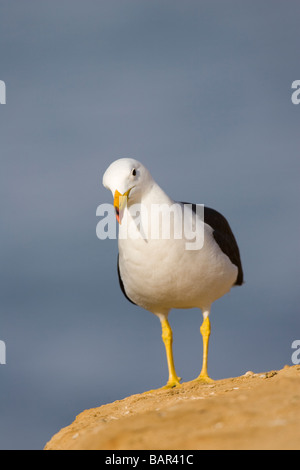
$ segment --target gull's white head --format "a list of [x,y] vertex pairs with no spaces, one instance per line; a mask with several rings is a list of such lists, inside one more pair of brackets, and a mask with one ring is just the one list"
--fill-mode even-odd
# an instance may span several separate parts
[[129,158],[122,158],[115,161],[108,167],[103,176],[103,185],[112,192],[114,199],[114,205],[116,212],[116,216],[119,223],[121,223],[122,213],[126,204],[128,205],[141,202],[142,195],[146,193],[152,186],[154,182],[148,170],[137,160]]

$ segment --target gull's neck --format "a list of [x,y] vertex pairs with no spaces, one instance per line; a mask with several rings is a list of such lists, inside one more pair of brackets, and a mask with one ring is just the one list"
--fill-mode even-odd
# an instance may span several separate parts
[[[145,227],[151,227],[151,217],[153,206],[151,205],[166,205],[170,206],[174,204],[174,202],[153,180],[153,184],[149,185],[146,190],[142,194],[142,196],[138,202],[134,202],[131,210],[129,205],[125,210],[126,214],[127,226],[124,220],[119,228],[119,249],[120,247],[120,243],[127,243],[130,238],[132,243],[140,243],[137,241],[143,239],[143,244],[149,235],[147,231],[145,231]],[[136,206],[139,207],[136,213]]]
[[147,192],[146,192],[142,195],[140,203],[143,204],[148,207],[152,204],[166,204],[170,205],[174,204],[174,202],[160,187],[154,180],[153,183],[149,188]]

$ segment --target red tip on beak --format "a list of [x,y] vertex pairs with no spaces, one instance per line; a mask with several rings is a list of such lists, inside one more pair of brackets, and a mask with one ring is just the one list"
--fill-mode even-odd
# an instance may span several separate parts
[[116,218],[119,224],[121,224],[123,213],[127,204],[128,197],[129,195],[130,189],[123,194],[122,194],[117,190],[115,191],[114,198],[114,206],[116,214]]

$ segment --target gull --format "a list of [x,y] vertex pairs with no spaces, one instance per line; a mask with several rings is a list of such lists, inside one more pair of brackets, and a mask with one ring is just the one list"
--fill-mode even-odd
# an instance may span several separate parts
[[[203,321],[200,330],[203,340],[203,356],[201,372],[195,380],[205,383],[213,382],[208,373],[208,349],[211,330],[210,315],[212,303],[230,291],[233,286],[243,285],[243,272],[238,245],[228,222],[224,216],[214,209],[193,203],[177,202],[170,198],[156,182],[143,164],[133,158],[122,158],[112,162],[103,175],[103,186],[112,192],[116,217],[119,224],[117,267],[120,287],[126,298],[132,303],[155,314],[161,322],[163,340],[166,352],[169,376],[165,388],[172,388],[180,385],[181,378],[176,375],[173,354],[173,333],[167,317],[171,309],[181,309],[198,308],[202,311]],[[163,222],[168,221],[169,233],[163,233]],[[192,235],[197,241],[194,247],[191,241]]]

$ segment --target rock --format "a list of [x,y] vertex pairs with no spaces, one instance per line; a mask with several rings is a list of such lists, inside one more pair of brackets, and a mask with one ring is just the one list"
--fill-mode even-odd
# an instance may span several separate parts
[[[221,380],[214,383],[213,392],[210,386],[196,382],[183,383],[180,388],[165,390],[161,389],[133,396],[96,408],[84,411],[77,416],[74,422],[57,433],[46,446],[45,450],[90,450],[94,449],[117,450],[134,450],[223,449],[271,449],[275,450],[300,449],[300,409],[299,405],[300,367],[292,366],[278,371],[273,371],[261,374],[254,374],[250,371],[240,377]],[[261,380],[261,375],[271,380]]]

